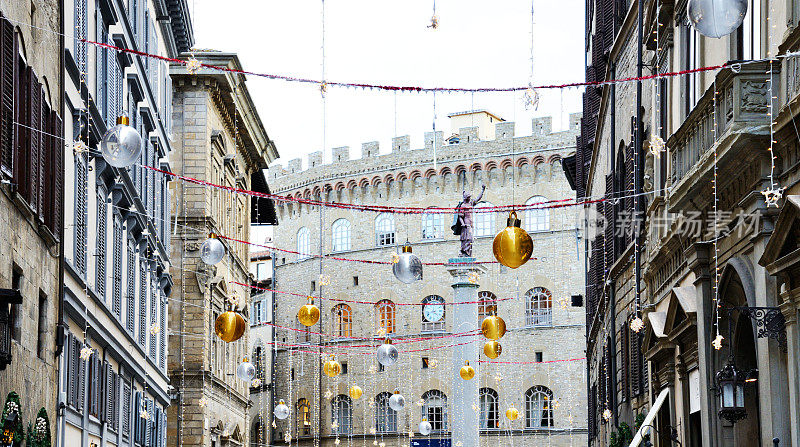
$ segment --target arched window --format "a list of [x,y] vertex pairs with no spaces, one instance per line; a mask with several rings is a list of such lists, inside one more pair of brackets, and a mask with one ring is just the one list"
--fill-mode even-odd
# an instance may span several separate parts
[[344,434],[350,434],[352,425],[351,400],[349,396],[343,395],[338,395],[332,399],[331,407],[332,409],[332,433],[341,435]]
[[445,394],[438,390],[431,390],[423,394],[422,398],[424,402],[422,408],[422,417],[427,419],[431,425],[434,432],[439,432],[446,431],[447,427],[447,399]]
[[[256,372],[256,377],[261,378],[265,378],[263,369],[262,354],[263,351],[261,346],[256,346],[253,352],[252,358],[252,362],[255,368]],[[257,340],[256,344],[260,345],[262,340]]]
[[530,388],[525,395],[526,410],[525,417],[525,428],[532,428],[553,427],[553,410],[552,406],[553,394],[551,390],[546,387],[537,385]]
[[[491,212],[480,212],[476,210],[474,214],[474,225],[475,237],[486,237],[495,235],[495,213]],[[482,202],[477,204],[476,208],[487,208],[495,206],[488,202]]]
[[[549,210],[542,205],[541,207],[535,207],[526,211],[525,218],[525,230],[529,232],[549,231]],[[546,198],[542,196],[533,196],[526,203],[526,205],[535,205],[547,202]]]
[[490,388],[481,388],[479,394],[480,398],[480,429],[495,429],[499,428],[499,422],[498,393],[494,390]]
[[350,233],[351,223],[346,219],[337,219],[332,226],[332,234],[333,252],[339,252],[346,251],[351,249],[350,238]]
[[478,326],[479,328],[484,319],[492,314],[497,311],[497,299],[495,294],[489,291],[480,291],[478,294]]
[[444,215],[437,213],[422,213],[422,240],[439,239],[444,238]]
[[393,433],[397,432],[397,412],[389,407],[389,401],[392,395],[390,392],[384,392],[375,397],[376,409],[376,429],[377,433]]
[[251,429],[250,438],[250,445],[254,447],[265,445],[267,440],[268,434],[262,422],[261,416],[260,415],[253,418]]
[[304,227],[298,230],[297,237],[297,244],[298,260],[303,260],[307,259],[311,257],[310,252],[310,236],[308,228]]
[[422,300],[422,323],[421,328],[423,332],[440,332],[445,330],[445,300],[441,296],[435,295],[430,295]]
[[350,306],[343,303],[335,305],[332,311],[333,337],[347,338],[352,336],[352,310]]
[[378,246],[391,246],[395,244],[395,228],[394,215],[387,213],[383,213],[378,215],[375,222],[376,244]]
[[526,313],[526,325],[534,327],[541,326],[548,326],[552,325],[552,297],[550,291],[541,287],[536,287],[525,293]]
[[389,300],[381,300],[375,304],[376,329],[384,329],[387,335],[395,332],[395,304]]
[[311,427],[309,400],[302,398],[297,401],[296,407],[297,411],[296,425],[297,423],[297,436],[309,436]]

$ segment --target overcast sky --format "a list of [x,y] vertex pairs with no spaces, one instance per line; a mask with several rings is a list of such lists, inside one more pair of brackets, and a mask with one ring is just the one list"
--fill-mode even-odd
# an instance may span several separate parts
[[[439,0],[436,5],[440,25],[437,30],[427,29],[432,13],[432,0],[329,0],[325,2],[326,78],[331,81],[450,87],[500,87],[528,85],[531,68],[531,0]],[[324,149],[326,163],[333,147],[350,146],[352,159],[360,157],[361,142],[379,140],[382,152],[388,152],[392,136],[410,134],[412,148],[423,147],[423,133],[433,129],[433,94],[399,93],[330,87],[327,96],[327,126],[323,126],[322,100],[318,87],[249,76],[247,84],[268,134],[275,142],[284,166],[289,159],[302,157],[306,166],[305,154]],[[317,79],[322,77],[322,27],[321,0],[190,0],[197,47],[237,52],[246,70]],[[584,0],[536,0],[533,32],[535,84],[563,83],[583,80]],[[509,121],[517,121],[517,135],[530,135],[533,116],[552,115],[555,128],[565,126],[568,113],[580,111],[580,89],[543,91],[538,110],[525,110],[522,93],[462,94],[436,94],[436,129],[449,133],[448,113],[485,108]]]

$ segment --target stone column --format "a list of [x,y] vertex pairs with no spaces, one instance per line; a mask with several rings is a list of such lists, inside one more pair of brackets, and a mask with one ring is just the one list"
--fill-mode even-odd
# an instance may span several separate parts
[[[448,425],[452,435],[452,446],[477,447],[479,438],[479,414],[472,409],[478,402],[479,378],[477,374],[472,380],[466,381],[461,378],[459,372],[465,361],[469,361],[472,367],[478,370],[478,351],[481,339],[473,336],[474,342],[453,348],[452,355],[452,386],[451,396],[448,396],[448,406],[450,410],[448,417]],[[454,333],[469,331],[476,328],[478,315],[477,294],[479,286],[477,281],[470,281],[470,275],[474,273],[479,275],[486,272],[486,268],[478,264],[474,264],[476,258],[453,258],[449,260],[447,268],[453,277],[454,303],[470,302],[466,304],[456,304],[450,307]]]
[[798,340],[800,340],[800,332],[798,329],[798,303],[800,303],[800,289],[797,288],[791,291],[787,291],[782,294],[785,298],[781,306],[782,313],[786,319],[787,347],[787,359],[789,384],[789,413],[790,417],[789,421],[791,445],[796,446],[800,445],[800,372],[798,366],[800,363],[800,346],[798,346]]
[[709,248],[707,244],[694,243],[686,249],[685,256],[688,266],[695,274],[696,278],[694,282],[697,300],[697,327],[698,361],[700,380],[701,429],[702,439],[702,445],[707,446],[720,445],[722,441],[718,440],[718,420],[716,412],[716,397],[714,393],[714,362],[715,352],[711,344],[715,336],[713,332],[713,310],[714,306],[712,288],[713,272],[709,270]]

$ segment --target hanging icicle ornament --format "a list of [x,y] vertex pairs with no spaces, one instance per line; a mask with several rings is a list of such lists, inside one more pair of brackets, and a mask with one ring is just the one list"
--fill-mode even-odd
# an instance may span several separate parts
[[502,351],[502,347],[500,343],[496,340],[491,340],[486,342],[483,349],[485,355],[491,359],[496,359],[501,355]]
[[192,56],[187,60],[186,67],[186,68],[189,73],[189,74],[194,75],[202,68],[202,65],[200,61],[193,56]]
[[85,361],[88,361],[91,357],[94,352],[93,348],[86,346],[80,350],[80,358]]
[[242,337],[246,329],[246,323],[243,317],[238,313],[231,311],[226,311],[218,316],[215,322],[215,333],[219,338],[228,343],[234,342]]
[[274,414],[276,418],[280,420],[284,420],[288,418],[290,414],[290,410],[283,400],[281,399],[274,409]]
[[525,230],[520,227],[521,223],[515,211],[511,211],[507,223],[507,227],[496,235],[493,242],[493,251],[496,259],[504,266],[515,269],[526,263],[531,258],[533,247],[533,242],[530,236]]
[[634,331],[635,333],[639,333],[644,327],[644,323],[642,319],[638,316],[637,316],[631,320],[630,325],[630,329]]
[[484,319],[481,325],[481,331],[484,336],[485,337],[491,340],[498,340],[502,338],[506,331],[506,324],[502,318],[497,316],[494,310],[492,314]]
[[610,409],[607,408],[603,411],[602,416],[605,421],[609,421],[611,419],[612,415],[612,413]]
[[399,390],[395,390],[395,393],[390,397],[389,401],[389,405],[392,410],[396,411],[400,411],[404,408],[405,404],[405,398],[400,394]]
[[319,321],[320,317],[320,313],[319,309],[315,304],[314,306],[313,297],[309,296],[308,299],[307,304],[303,305],[298,312],[297,317],[301,324],[307,327],[311,327]]
[[406,284],[410,284],[423,278],[423,268],[421,260],[413,253],[411,245],[407,242],[402,247],[402,252],[398,257],[398,262],[393,261],[392,270],[395,277],[402,282]]
[[256,370],[254,366],[246,356],[243,360],[238,366],[236,372],[238,378],[246,382],[252,381],[256,374]]
[[722,342],[724,338],[721,334],[718,334],[712,342],[712,347],[713,345],[714,349],[718,351],[722,349]]
[[217,237],[215,233],[210,233],[208,237],[201,246],[200,251],[201,260],[208,265],[216,265],[222,260],[225,254],[225,249],[224,245]]
[[323,368],[324,372],[327,376],[332,378],[338,376],[341,372],[341,364],[337,361],[333,355],[331,355],[329,360],[325,363]]
[[126,168],[130,166],[139,159],[142,149],[142,140],[140,134],[134,128],[129,125],[129,118],[124,115],[117,117],[116,125],[112,127],[104,134],[100,143],[101,152],[106,162],[110,165],[119,168]]
[[768,189],[761,192],[764,196],[767,207],[771,207],[773,206],[777,208],[779,200],[783,197],[783,192],[785,189],[785,187],[780,187],[782,188]]
[[656,135],[651,138],[649,142],[649,149],[651,153],[654,157],[660,157],[661,153],[665,150],[666,144],[662,137]]
[[748,7],[748,0],[689,0],[687,7],[687,14],[690,21],[696,30],[701,34],[707,37],[714,38],[720,38],[730,34],[738,29],[742,24],[746,15]]
[[386,339],[384,343],[377,348],[376,355],[378,361],[381,365],[386,366],[390,366],[395,364],[398,359],[399,353],[396,347],[392,343],[390,339]]
[[516,421],[519,417],[519,410],[514,407],[509,407],[511,408],[507,409],[505,414],[507,418],[511,421]]
[[461,367],[460,372],[459,371],[460,376],[463,380],[468,381],[475,377],[475,372],[474,368],[469,365],[469,361],[465,361],[465,365]]

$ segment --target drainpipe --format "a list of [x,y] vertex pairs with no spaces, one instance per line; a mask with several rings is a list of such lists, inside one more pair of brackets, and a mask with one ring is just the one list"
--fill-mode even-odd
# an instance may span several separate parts
[[[642,82],[636,82],[636,110],[634,168],[634,211],[638,223],[635,233],[634,267],[635,271],[635,298],[637,301],[637,312],[641,312],[641,261],[640,257],[642,228],[641,227],[641,221],[638,217],[642,211],[642,199],[641,195],[642,191],[642,147],[643,143],[642,138],[643,134],[642,123],[643,119],[642,112]],[[641,78],[643,70],[643,56],[642,52],[643,38],[643,23],[644,1],[638,0],[638,15],[637,20],[638,24],[637,49],[637,77]]]
[[[616,385],[618,381],[616,363],[616,310],[615,295],[613,286],[609,285],[608,289],[610,297],[610,317],[612,329],[610,339],[611,348],[609,351],[610,358],[611,380],[615,390],[612,394],[613,422],[614,426],[618,428],[619,424],[617,389]],[[612,185],[616,174],[616,84],[610,84],[610,138],[611,142],[610,151],[610,155],[612,178]],[[610,72],[611,79],[616,79],[616,63],[611,63]],[[617,193],[612,186],[612,194]],[[607,222],[606,225],[612,224]]]
[[[62,203],[62,211],[59,217],[59,226],[61,235],[59,245],[57,299],[58,303],[56,335],[56,348],[54,353],[58,367],[56,381],[57,388],[56,401],[56,408],[58,420],[58,437],[55,443],[61,447],[65,446],[65,413],[66,403],[61,400],[62,388],[61,371],[65,370],[63,363],[63,350],[66,328],[64,317],[64,276],[65,272],[64,263],[64,236],[65,220]],[[65,92],[64,54],[65,48],[65,26],[64,22],[65,12],[64,0],[59,0],[59,66],[59,102],[58,107],[59,115],[64,118]],[[56,175],[62,175],[62,185],[64,185],[65,169]]]
[[[276,341],[276,329],[274,325],[277,320],[276,316],[277,312],[276,293],[277,287],[276,254],[275,250],[272,250],[272,279],[271,288],[273,289],[271,293],[272,307],[271,321],[269,322],[273,325],[270,327],[272,347],[271,351],[271,378],[274,380],[270,387],[271,409],[274,409],[276,405],[276,386],[274,379],[276,376],[277,356]],[[272,434],[273,432],[271,423],[269,427],[269,445],[273,444]],[[274,421],[274,413],[270,410],[271,419]]]

